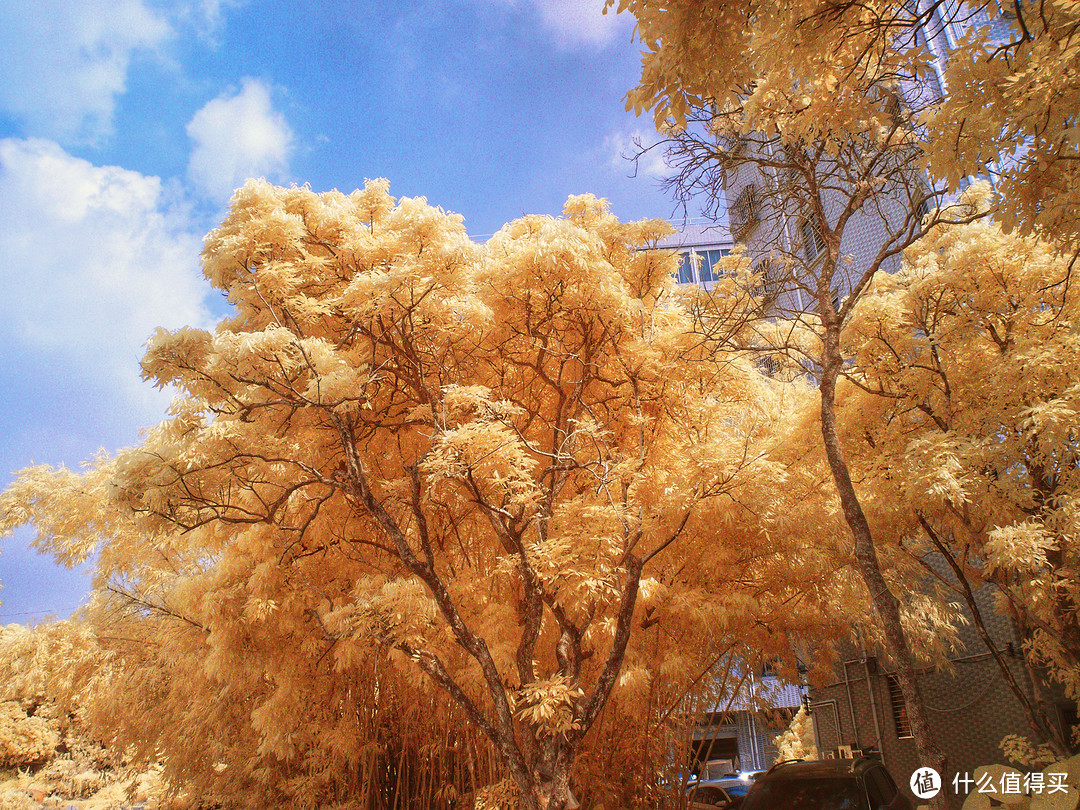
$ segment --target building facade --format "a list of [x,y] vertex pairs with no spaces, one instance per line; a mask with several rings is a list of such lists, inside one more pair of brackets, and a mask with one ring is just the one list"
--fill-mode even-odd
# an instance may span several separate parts
[[733,243],[743,245],[753,265],[774,288],[773,309],[780,315],[790,316],[815,311],[826,242],[823,233],[840,231],[838,266],[830,273],[833,301],[843,300],[869,268],[891,273],[900,268],[902,250],[928,212],[954,199],[954,192],[934,183],[921,169],[917,130],[920,114],[943,97],[948,55],[974,26],[986,26],[996,37],[1007,37],[1010,25],[994,3],[973,12],[949,0],[912,0],[910,11],[922,23],[913,36],[914,44],[926,48],[932,57],[919,83],[897,79],[866,91],[880,126],[877,138],[870,135],[818,149],[818,143],[798,150],[777,137],[755,132],[719,139],[722,189]]
[[[947,783],[955,774],[973,774],[978,767],[1006,761],[1000,744],[1006,736],[1035,737],[1022,704],[1006,682],[998,662],[971,622],[972,613],[964,608],[968,623],[959,626],[959,648],[945,666],[919,671],[919,682],[933,736],[948,757]],[[880,757],[901,786],[906,786],[909,776],[920,766],[903,696],[888,658],[871,651],[849,647],[835,670],[835,680],[810,687],[808,704],[814,721],[815,741],[821,757],[838,758],[866,755]],[[994,648],[1020,688],[1033,704],[1043,701],[1050,722],[1066,733],[1076,722],[1076,703],[1065,700],[1059,688],[1046,683],[1026,666],[1021,653],[1021,638],[1009,617],[993,609],[990,590],[983,588],[975,600]]]
[[695,772],[702,778],[721,778],[730,773],[768,769],[776,760],[779,753],[773,740],[788,727],[794,715],[808,699],[805,687],[784,683],[770,673],[761,676],[746,678],[736,692],[719,701],[707,715],[704,723],[694,729],[691,750]]

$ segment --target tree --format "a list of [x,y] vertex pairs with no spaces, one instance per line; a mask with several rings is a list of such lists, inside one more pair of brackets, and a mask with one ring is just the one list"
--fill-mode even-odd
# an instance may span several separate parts
[[818,756],[814,741],[814,734],[813,719],[803,706],[798,711],[792,719],[787,729],[774,739],[774,744],[778,750],[777,762],[800,759],[811,760],[816,760]]
[[[988,585],[1025,640],[1023,651],[1036,685],[1042,672],[1059,683],[1070,700],[1080,701],[1080,575],[1077,542],[1077,511],[1080,462],[1077,427],[1080,389],[1075,381],[1077,298],[1064,283],[1070,263],[1045,242],[1004,232],[996,222],[984,221],[961,226],[939,227],[907,252],[905,269],[894,276],[879,277],[856,309],[843,338],[853,365],[844,375],[852,384],[840,397],[838,417],[866,489],[880,494],[896,515],[892,528],[914,555],[940,554],[952,573],[951,587],[969,606],[978,629],[1027,715],[1034,734],[1061,758],[1072,746],[1038,700],[1028,699],[988,636],[973,592]],[[970,204],[985,207],[990,199],[986,186],[968,191]]]
[[[714,4],[620,0],[618,9],[633,12],[644,47],[640,85],[628,92],[627,108],[652,111],[676,174],[669,182],[682,200],[704,193],[707,208],[726,198],[737,239],[756,229],[753,251],[764,257],[760,274],[770,282],[775,314],[791,316],[793,325],[764,323],[761,344],[768,353],[794,356],[819,385],[819,430],[832,479],[853,540],[858,569],[871,599],[907,705],[920,760],[944,773],[946,760],[931,732],[916,675],[915,656],[903,618],[903,606],[888,582],[863,501],[852,477],[836,416],[837,385],[847,362],[841,341],[844,326],[877,272],[898,267],[901,254],[938,222],[965,222],[981,213],[944,204],[948,188],[921,172],[923,134],[918,113],[938,100],[932,53],[916,32],[924,18],[917,5],[898,1],[884,6],[797,0],[761,7],[751,2]],[[854,249],[854,224],[871,233]]]
[[[167,752],[170,772],[262,806],[325,794],[325,803],[352,801],[371,780],[408,782],[409,752],[431,745],[446,766],[506,774],[523,808],[565,807],[575,759],[601,717],[628,660],[641,670],[644,687],[669,663],[628,651],[635,624],[653,650],[672,648],[643,632],[662,622],[716,635],[671,670],[672,692],[691,690],[702,658],[718,662],[721,639],[755,636],[774,584],[746,588],[776,557],[749,567],[736,519],[746,502],[767,510],[768,467],[757,462],[755,442],[769,439],[767,382],[748,360],[695,332],[692,313],[673,296],[674,256],[641,249],[668,227],[660,223],[619,224],[594,197],[570,198],[563,219],[527,217],[507,225],[482,248],[469,241],[460,219],[415,200],[393,200],[380,180],[349,196],[250,183],[237,193],[225,223],[208,237],[203,259],[207,278],[226,293],[236,312],[213,333],[190,329],[155,334],[142,365],[146,377],[178,391],[171,417],[114,459],[99,458],[84,475],[39,467],[25,472],[0,502],[3,529],[34,521],[42,547],[73,561],[101,546],[92,621],[101,673],[90,678],[102,707],[138,697],[137,707],[111,721],[113,739]],[[389,738],[400,747],[400,760],[374,756]]]
[[[751,1],[707,6],[694,2],[658,3],[653,0],[619,0],[618,8],[635,14],[644,52],[641,84],[628,95],[628,103],[639,112],[651,109],[660,132],[682,128],[698,110],[746,101],[760,113],[779,112],[786,132],[861,131],[876,94],[859,97],[868,83],[884,78],[907,86],[904,95],[911,100],[910,83],[924,85],[915,108],[926,128],[920,144],[931,172],[954,189],[968,176],[993,177],[996,214],[1007,229],[1039,234],[1074,258],[1080,248],[1080,221],[1076,216],[1080,145],[1076,116],[1080,106],[1080,53],[1074,39],[1080,11],[1070,0],[1046,0],[1032,5],[1015,0],[892,0],[872,4],[794,0],[770,4],[766,13]],[[793,91],[800,103],[794,108],[785,103]]]

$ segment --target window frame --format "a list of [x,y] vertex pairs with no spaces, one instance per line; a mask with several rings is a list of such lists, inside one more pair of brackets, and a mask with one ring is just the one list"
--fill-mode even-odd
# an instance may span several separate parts
[[808,262],[813,263],[817,261],[825,251],[825,241],[820,224],[815,216],[811,214],[802,218],[799,227],[799,235],[804,256]]
[[886,678],[894,723],[897,739],[914,739],[912,731],[906,703],[897,677],[893,674],[887,674]]
[[750,183],[742,188],[729,210],[729,222],[732,239],[737,242],[744,241],[754,229],[760,220],[760,201],[757,194],[756,184]]

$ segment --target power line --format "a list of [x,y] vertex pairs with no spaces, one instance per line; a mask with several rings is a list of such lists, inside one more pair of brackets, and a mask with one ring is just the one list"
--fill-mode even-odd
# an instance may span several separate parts
[[[57,615],[59,611],[55,609],[49,609],[47,610],[32,611],[9,613],[0,613],[0,618],[10,618],[23,616],[48,615]],[[78,605],[67,610],[68,613],[72,612],[79,607]]]

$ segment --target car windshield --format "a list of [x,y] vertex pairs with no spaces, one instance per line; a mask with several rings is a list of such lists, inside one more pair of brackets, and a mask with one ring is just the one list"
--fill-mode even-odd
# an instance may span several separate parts
[[741,810],[864,810],[865,804],[860,794],[857,781],[852,778],[815,778],[811,779],[776,779],[759,781],[741,806]]

